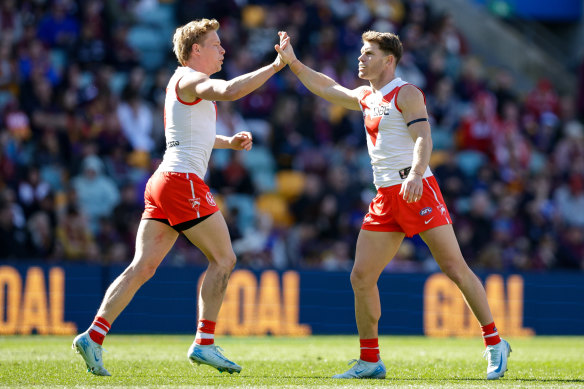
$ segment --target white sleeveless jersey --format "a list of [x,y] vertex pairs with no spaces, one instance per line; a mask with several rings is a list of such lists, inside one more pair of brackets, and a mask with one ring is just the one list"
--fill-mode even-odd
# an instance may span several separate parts
[[161,172],[171,172],[194,173],[202,179],[205,177],[211,152],[215,143],[217,110],[215,102],[199,99],[189,103],[181,100],[178,96],[177,91],[178,83],[183,76],[195,70],[188,67],[178,67],[167,86],[164,113],[166,149],[163,159],[157,170]]
[[[406,169],[412,165],[413,158],[414,142],[409,133],[401,111],[396,102],[398,92],[403,85],[408,84],[399,78],[396,78],[375,93],[371,87],[364,88],[360,94],[359,101],[364,119],[368,149],[373,169],[374,183],[377,188],[391,186],[400,184],[406,179],[400,175],[400,170]],[[424,177],[432,176],[429,166],[424,173]]]

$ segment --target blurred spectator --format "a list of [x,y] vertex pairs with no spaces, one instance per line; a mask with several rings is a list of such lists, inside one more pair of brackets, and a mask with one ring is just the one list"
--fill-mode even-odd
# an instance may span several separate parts
[[98,256],[98,251],[96,243],[94,242],[93,235],[85,218],[79,211],[75,205],[70,205],[66,211],[61,217],[58,224],[56,232],[59,250],[67,260],[87,261],[96,260]]
[[415,256],[415,248],[410,239],[404,239],[396,254],[389,264],[385,267],[384,271],[389,272],[416,272],[421,270],[421,265],[416,261]]
[[48,183],[42,180],[39,169],[35,166],[31,166],[25,176],[26,178],[20,181],[18,191],[18,198],[19,202],[23,207],[26,216],[30,216],[35,211],[39,210],[41,201],[49,195],[51,189]]
[[22,37],[23,29],[23,25],[22,14],[18,8],[15,0],[4,0],[0,7],[0,34],[7,43],[18,43]]
[[20,47],[19,60],[19,73],[23,80],[31,81],[32,80],[39,81],[40,76],[45,79],[53,85],[55,85],[59,82],[60,76],[59,72],[51,62],[48,50],[46,49],[41,41],[37,39],[33,39],[33,40]]
[[83,160],[82,165],[82,173],[72,179],[72,185],[78,197],[78,205],[80,209],[88,218],[89,225],[93,234],[99,230],[98,222],[101,217],[109,217],[112,211],[119,201],[120,195],[119,190],[112,179],[104,174],[104,167],[100,158],[94,155],[90,155]]
[[418,67],[415,62],[413,57],[410,53],[406,52],[402,57],[396,69],[396,75],[401,78],[405,80],[411,81],[411,83],[422,88],[428,87],[429,90],[433,89],[434,85],[431,81],[435,81],[430,73],[425,75]]
[[124,240],[120,230],[116,229],[115,225],[110,218],[102,217],[99,221],[99,231],[94,240],[99,243],[99,251],[98,255],[102,264],[115,264],[124,263],[127,261],[130,254],[127,246]]
[[556,190],[554,195],[555,203],[561,218],[569,225],[582,228],[584,225],[584,176],[576,174],[574,174],[569,177],[568,183],[562,185]]
[[439,19],[436,30],[436,38],[438,42],[446,51],[450,56],[459,57],[468,53],[466,41],[464,37],[458,30],[455,25],[452,15],[448,14],[444,14]]
[[211,184],[216,188],[220,189],[221,192],[227,194],[231,193],[250,194],[248,195],[254,194],[255,190],[249,173],[242,161],[244,153],[230,153],[230,159],[228,163],[221,172],[222,182],[219,186],[215,183]]
[[138,90],[131,88],[127,88],[123,96],[123,100],[118,107],[117,112],[118,119],[124,134],[131,145],[133,150],[137,150],[149,152],[153,149],[152,130],[153,121],[151,109],[141,97]]
[[461,72],[456,84],[456,89],[458,94],[463,101],[470,101],[479,96],[480,92],[484,92],[486,88],[483,72],[484,72],[481,62],[475,57],[469,57],[464,58],[461,70]]
[[561,238],[559,243],[558,256],[559,260],[558,267],[567,269],[584,270],[584,230],[579,226],[572,226],[567,229]]
[[526,101],[526,107],[528,112],[538,118],[544,113],[552,113],[557,115],[559,112],[559,98],[550,80],[544,79],[540,79],[535,89],[532,90],[528,95]]
[[448,152],[445,156],[445,161],[434,170],[434,173],[440,185],[444,200],[455,213],[457,208],[456,205],[455,200],[468,194],[470,191],[467,180],[463,172],[460,168],[456,160],[455,156]]
[[470,149],[479,151],[486,155],[491,155],[493,152],[493,139],[496,129],[495,104],[494,97],[490,94],[486,92],[480,92],[474,99],[471,113],[462,121],[459,131],[459,147],[462,149]]
[[[438,93],[437,84],[439,81],[449,77],[446,72],[448,68],[446,62],[446,56],[444,50],[434,49],[431,53],[429,59],[425,75],[427,83],[424,89],[428,91],[427,93],[431,95]],[[403,77],[404,80],[408,78]]]
[[496,98],[497,102],[497,113],[499,116],[503,116],[503,107],[508,103],[518,103],[518,99],[517,94],[514,89],[514,83],[513,76],[508,70],[500,69],[495,75],[494,79],[493,92]]
[[22,142],[28,140],[31,136],[31,130],[29,118],[26,113],[19,109],[18,102],[16,101],[11,101],[6,105],[5,110],[5,116],[4,121],[8,130],[12,137],[12,138]]
[[478,251],[486,246],[491,242],[494,226],[492,222],[494,210],[489,194],[482,191],[476,191],[471,198],[470,210],[468,218],[472,226],[470,243],[473,248]]
[[106,52],[105,42],[98,37],[95,30],[89,25],[82,26],[80,39],[78,40],[74,51],[77,57],[77,62],[85,69],[96,68],[105,62],[107,53]]
[[127,247],[133,247],[133,239],[135,238],[138,224],[143,210],[142,198],[141,193],[138,193],[134,185],[130,183],[126,183],[121,190],[121,198],[119,204],[113,209],[112,216],[113,226],[120,235],[120,240],[124,242]]
[[350,255],[351,251],[349,246],[346,242],[340,241],[335,241],[330,247],[330,249],[326,250],[323,254],[322,266],[323,270],[334,271],[351,271],[353,265],[353,261]]
[[231,136],[240,131],[248,131],[253,130],[246,124],[245,120],[235,107],[236,102],[230,101],[224,101],[217,104],[218,115],[217,120],[217,134],[220,135]]
[[70,48],[75,42],[79,33],[79,24],[76,18],[69,14],[67,6],[74,3],[64,1],[54,1],[48,14],[43,17],[38,26],[38,36],[44,44],[50,47],[55,47]]
[[578,122],[571,122],[564,127],[565,136],[559,140],[554,151],[553,159],[556,169],[563,172],[569,171],[572,167],[582,166],[584,162],[584,126]]
[[[3,38],[0,42],[0,92],[4,101],[9,99],[18,92],[18,80],[17,65],[12,56],[12,47],[9,41]],[[2,101],[0,103],[0,108],[6,102]]]
[[8,199],[0,199],[0,258],[5,259],[15,259],[24,257],[29,254],[27,250],[28,248],[28,238],[27,233],[23,226],[19,226],[18,217],[14,214],[14,210],[12,205]]
[[55,250],[56,236],[54,229],[49,216],[46,212],[39,211],[31,215],[27,223],[28,233],[30,237],[29,250],[28,254],[33,258],[54,259],[56,252]]
[[[457,98],[453,93],[453,83],[449,78],[444,77],[437,81],[435,88],[435,93],[428,96],[427,102],[429,111],[434,119],[433,136],[437,132],[444,131],[451,137],[459,119],[462,111],[460,103]],[[444,148],[448,148],[452,147],[452,143],[448,142],[440,145]]]
[[502,177],[507,183],[518,179],[520,174],[528,169],[531,158],[531,147],[528,141],[520,131],[520,115],[519,108],[515,102],[508,101],[502,109],[502,116],[496,127],[492,137],[494,158],[500,169],[500,173]]
[[121,71],[128,71],[138,65],[139,54],[128,44],[128,37],[129,27],[126,25],[121,25],[113,28],[113,38],[111,44],[111,51],[109,51],[110,61],[115,67],[117,69]]
[[239,257],[240,265],[247,267],[258,269],[269,267],[274,267],[278,269],[283,269],[287,268],[287,263],[284,251],[284,244],[278,230],[273,228],[274,224],[272,217],[265,213],[258,213],[255,222],[254,228],[246,230],[240,239],[234,240],[233,245],[234,251]]

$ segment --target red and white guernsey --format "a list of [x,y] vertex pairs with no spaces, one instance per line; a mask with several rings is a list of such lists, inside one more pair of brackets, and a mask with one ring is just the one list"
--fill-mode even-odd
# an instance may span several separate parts
[[178,83],[184,75],[196,71],[188,67],[178,67],[168,83],[164,111],[166,150],[162,161],[157,170],[159,172],[171,172],[194,173],[202,179],[205,177],[211,153],[214,145],[216,134],[216,124],[217,112],[215,102],[199,99],[192,102],[185,102],[180,99],[177,92]]
[[[400,78],[396,78],[375,93],[371,87],[365,87],[360,94],[359,101],[364,118],[368,149],[373,169],[374,183],[377,188],[386,187],[401,184],[404,180],[400,175],[400,171],[411,166],[413,158],[414,144],[400,109],[396,101],[398,92],[402,86],[408,84]],[[424,177],[433,176],[429,166],[424,173]]]

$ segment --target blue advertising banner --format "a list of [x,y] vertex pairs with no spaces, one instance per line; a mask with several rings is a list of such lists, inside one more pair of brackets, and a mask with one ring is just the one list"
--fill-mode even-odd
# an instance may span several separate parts
[[565,21],[572,21],[576,22],[582,18],[582,0],[557,0],[552,2],[539,0],[500,0],[496,1],[490,0],[475,0],[475,2],[486,6],[499,12],[504,12],[510,15],[529,20],[554,21],[558,22]]
[[[356,334],[352,292],[348,273],[332,272],[263,271],[257,272],[237,268],[232,274],[218,321],[216,333],[227,335],[271,335],[302,336],[313,334]],[[40,265],[0,264],[0,334],[73,334],[84,330],[91,323],[107,287],[122,272],[124,268],[77,265]],[[481,275],[499,331],[507,336],[560,335],[584,335],[584,274],[553,273],[549,274],[487,274]],[[454,284],[444,274],[403,274],[383,273],[378,284],[382,305],[380,334],[395,334],[440,336],[477,336],[478,326]],[[160,267],[153,278],[141,288],[113,326],[115,333],[194,333],[196,329],[197,290],[204,276],[204,269],[188,267]]]

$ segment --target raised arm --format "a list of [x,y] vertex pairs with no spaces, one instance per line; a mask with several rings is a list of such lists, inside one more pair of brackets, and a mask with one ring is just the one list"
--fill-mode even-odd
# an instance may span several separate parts
[[180,81],[178,86],[180,95],[189,99],[186,101],[193,101],[198,98],[213,101],[233,101],[243,97],[257,89],[261,86],[272,76],[286,65],[278,59],[271,64],[249,73],[237,77],[229,81],[218,79],[211,79],[208,75],[198,72],[185,75]]
[[409,202],[414,202],[420,200],[422,193],[422,178],[428,166],[433,146],[431,136],[430,126],[428,120],[428,116],[422,92],[413,85],[405,85],[400,90],[397,97],[397,105],[401,109],[404,120],[408,126],[408,130],[414,142],[415,142],[411,169],[409,175],[402,184],[400,195],[403,195],[403,199]]
[[334,104],[340,105],[348,109],[355,110],[360,110],[359,99],[360,88],[352,90],[346,88],[340,85],[331,78],[322,73],[318,72],[307,66],[297,59],[290,43],[290,38],[286,32],[279,32],[280,38],[280,45],[276,45],[275,47],[284,62],[288,64],[290,68],[302,83],[313,93]]
[[239,99],[243,97],[262,86],[270,77],[286,66],[280,55],[277,56],[273,63],[254,71],[237,77],[229,81],[218,79],[211,79],[209,75],[199,71],[187,74],[178,82],[178,91],[181,98],[185,101],[193,101],[199,98],[212,101],[231,101]]

